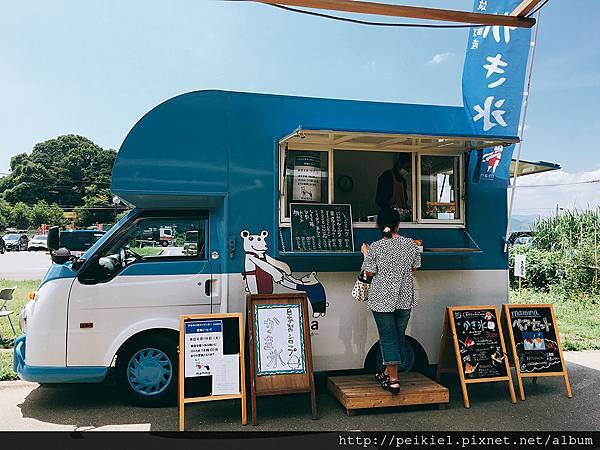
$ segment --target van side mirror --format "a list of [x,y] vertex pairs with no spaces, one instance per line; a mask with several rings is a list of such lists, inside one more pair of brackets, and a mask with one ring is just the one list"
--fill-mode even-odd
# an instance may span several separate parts
[[48,249],[51,253],[59,248],[59,227],[56,226],[52,227],[48,230],[47,239],[47,245]]
[[68,249],[64,248],[59,248],[61,249],[54,250],[50,252],[51,254],[51,258],[53,263],[60,264],[64,264],[72,259],[72,257],[71,253]]

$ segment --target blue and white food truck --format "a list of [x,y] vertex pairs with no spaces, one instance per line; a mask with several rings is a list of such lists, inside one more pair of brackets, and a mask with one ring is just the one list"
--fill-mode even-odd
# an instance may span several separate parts
[[[390,205],[402,209],[401,234],[423,242],[422,267],[416,274],[418,302],[408,329],[408,356],[404,370],[423,370],[436,360],[446,305],[501,304],[508,298],[508,267],[503,238],[507,222],[507,186],[488,188],[467,174],[474,155],[493,172],[502,149],[519,141],[515,135],[474,135],[463,107],[382,103],[216,91],[197,91],[175,97],[150,110],[130,131],[119,150],[112,177],[112,192],[134,208],[79,258],[51,266],[22,315],[23,336],[17,339],[14,352],[15,368],[21,379],[43,383],[102,382],[113,366],[119,381],[135,402],[145,405],[160,405],[171,400],[176,390],[178,317],[183,314],[243,311],[246,293],[306,292],[311,305],[310,324],[315,371],[374,367],[379,356],[377,331],[368,308],[350,297],[362,260],[358,246],[381,238],[375,222],[380,207]],[[291,238],[290,204],[350,204],[354,251],[298,251]],[[167,246],[145,246],[147,230],[173,229],[173,241]]]

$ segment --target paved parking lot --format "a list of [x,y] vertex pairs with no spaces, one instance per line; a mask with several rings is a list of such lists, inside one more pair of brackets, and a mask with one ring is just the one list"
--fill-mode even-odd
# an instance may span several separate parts
[[6,252],[0,255],[0,279],[18,280],[39,279],[43,277],[51,263],[50,256],[45,252],[41,251],[33,252],[22,251],[20,252]]
[[[443,382],[450,387],[451,402],[447,410],[428,407],[417,407],[371,411],[349,416],[324,387],[324,379],[318,379],[318,396],[319,420],[311,421],[308,395],[277,396],[258,398],[259,425],[242,427],[240,423],[239,406],[235,401],[223,401],[186,406],[187,429],[201,431],[249,430],[256,431],[390,430],[407,431],[430,430],[550,431],[554,430],[587,431],[600,429],[600,410],[597,403],[600,398],[600,371],[580,365],[568,363],[574,397],[569,400],[565,395],[561,378],[539,379],[536,385],[530,379],[525,382],[527,399],[511,405],[505,383],[470,385],[469,390],[472,405],[470,409],[463,408],[459,387],[451,376]],[[177,408],[146,409],[133,407],[124,402],[117,388],[109,383],[101,385],[79,385],[45,386],[18,381],[0,383],[0,430],[129,430],[166,431],[178,429]]]

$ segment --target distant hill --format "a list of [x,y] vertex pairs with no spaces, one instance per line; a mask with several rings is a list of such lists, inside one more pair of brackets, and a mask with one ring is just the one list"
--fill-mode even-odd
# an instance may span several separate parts
[[529,231],[531,228],[531,226],[538,217],[541,217],[538,215],[525,215],[513,214],[511,218],[510,226],[510,230],[514,232],[515,231]]

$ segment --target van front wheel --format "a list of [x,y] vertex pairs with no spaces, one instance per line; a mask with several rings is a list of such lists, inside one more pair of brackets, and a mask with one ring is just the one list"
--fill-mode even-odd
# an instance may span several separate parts
[[177,346],[175,340],[163,335],[146,335],[126,345],[117,357],[117,372],[120,385],[134,404],[143,407],[158,407],[175,404],[177,389]]

